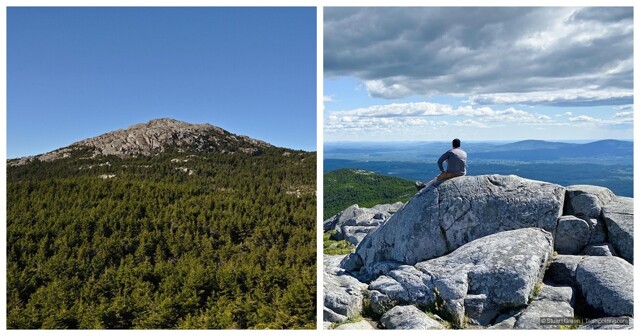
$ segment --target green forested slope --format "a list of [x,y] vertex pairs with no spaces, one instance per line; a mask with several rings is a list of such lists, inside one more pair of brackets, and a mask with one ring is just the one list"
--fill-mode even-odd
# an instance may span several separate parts
[[339,169],[334,171],[324,174],[324,219],[327,219],[354,204],[364,207],[369,207],[383,203],[393,203],[399,201],[405,202],[417,192],[413,182],[403,179],[374,173],[367,171],[351,169]]
[[[132,159],[109,157],[86,159],[73,158],[8,167],[7,202],[7,328],[315,328],[316,310],[316,242],[315,154],[269,148],[260,157],[243,154],[199,154],[195,156],[176,152]],[[194,172],[191,176],[181,168],[190,168]],[[107,174],[116,176],[104,179],[98,176]]]

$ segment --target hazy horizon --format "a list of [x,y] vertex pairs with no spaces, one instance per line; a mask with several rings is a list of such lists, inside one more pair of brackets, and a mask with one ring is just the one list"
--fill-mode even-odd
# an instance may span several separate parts
[[[578,144],[609,140],[633,142],[633,139],[619,139],[603,138],[601,139],[564,139],[556,140],[534,139],[510,140],[464,140],[462,143],[482,143],[513,143],[527,141],[540,141],[549,142],[572,143],[578,143]],[[361,141],[353,141],[347,140],[345,141],[324,141],[325,145],[329,144],[370,143],[381,143],[379,144],[388,143],[450,143],[450,140],[395,140],[379,141],[375,140]]]

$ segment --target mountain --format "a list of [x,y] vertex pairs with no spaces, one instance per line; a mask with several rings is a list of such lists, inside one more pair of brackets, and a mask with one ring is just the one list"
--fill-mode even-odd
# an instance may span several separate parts
[[137,156],[149,156],[169,150],[174,150],[186,152],[203,153],[219,152],[224,153],[228,152],[232,153],[238,151],[250,154],[258,154],[265,148],[272,147],[269,143],[243,136],[237,136],[221,128],[207,124],[192,124],[168,118],[151,120],[147,123],[137,124],[123,130],[118,130],[110,132],[74,143],[69,146],[43,154],[9,161],[9,165],[19,165],[35,160],[50,161],[68,157],[76,152],[85,152],[94,157],[98,155],[113,155],[123,158]]
[[525,140],[512,143],[490,147],[487,151],[503,151],[526,150],[540,150],[544,149],[546,150],[553,149],[551,150],[560,149],[577,146],[577,144],[566,143],[560,142],[552,142],[540,140]]
[[169,119],[158,119],[81,141],[46,154],[9,161],[7,168],[7,328],[12,329],[170,329],[177,328],[200,329],[257,329],[316,328],[316,153],[274,147],[262,141],[235,135],[211,125],[196,125]]
[[610,156],[623,156],[633,159],[633,143],[628,141],[610,140],[601,140],[598,141],[580,145],[575,148],[574,153],[586,156],[601,156],[605,157]]
[[331,217],[347,207],[356,203],[363,207],[369,207],[377,204],[386,203],[393,203],[399,201],[404,202],[416,192],[413,182],[408,180],[374,173],[370,171],[354,169],[340,169],[324,174],[324,219]]

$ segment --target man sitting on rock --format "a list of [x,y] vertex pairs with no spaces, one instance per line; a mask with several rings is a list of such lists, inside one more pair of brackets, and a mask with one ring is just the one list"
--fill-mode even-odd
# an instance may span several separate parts
[[[457,138],[452,141],[452,149],[449,150],[442,155],[437,162],[439,168],[441,172],[437,177],[427,183],[423,183],[418,181],[416,183],[416,187],[419,191],[437,182],[464,175],[466,174],[466,166],[467,154],[464,150],[460,148],[461,142]],[[443,169],[443,162],[447,161],[447,169]]]

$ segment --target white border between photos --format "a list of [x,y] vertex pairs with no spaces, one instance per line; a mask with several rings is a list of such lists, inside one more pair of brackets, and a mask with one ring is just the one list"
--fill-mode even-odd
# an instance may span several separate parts
[[[604,1],[582,0],[553,1],[549,0],[535,1],[512,1],[496,0],[480,1],[458,0],[445,1],[439,0],[430,1],[406,0],[372,0],[368,1],[346,0],[302,0],[298,1],[288,0],[242,0],[230,1],[201,0],[165,1],[135,0],[125,1],[121,0],[107,1],[90,0],[86,1],[75,0],[59,1],[29,1],[7,0],[0,16],[0,24],[2,28],[0,60],[3,64],[1,72],[2,78],[0,98],[1,107],[0,122],[0,173],[3,179],[0,185],[0,244],[2,248],[0,254],[0,311],[0,330],[6,330],[6,161],[7,147],[6,136],[7,132],[6,105],[7,100],[6,81],[6,7],[17,6],[190,6],[304,6],[317,7],[317,143],[316,147],[318,160],[317,167],[317,253],[318,257],[317,268],[317,330],[262,330],[258,331],[234,330],[204,330],[184,331],[191,334],[235,334],[240,335],[251,334],[278,335],[282,334],[327,335],[343,331],[322,330],[322,308],[323,304],[322,275],[322,242],[323,156],[323,70],[323,7],[338,6],[380,6],[384,7],[403,6],[522,6],[582,7],[587,6],[633,6],[637,16],[637,1],[622,0]],[[72,331],[48,331],[34,330],[28,331],[8,330],[6,334],[27,334],[46,333],[52,335],[72,333],[111,334],[131,331],[80,330]],[[176,334],[183,331],[163,330],[134,331],[137,334]],[[640,151],[635,144],[634,149],[634,176],[638,176],[638,158]],[[463,331],[444,331],[448,334],[459,333],[490,334],[486,330],[465,330]],[[405,335],[423,335],[442,331],[422,331],[414,330],[401,332]],[[351,335],[370,335],[369,331],[353,330],[347,332]],[[635,47],[640,39],[634,30],[634,60],[638,59]],[[538,334],[533,330],[517,331],[526,335]],[[639,184],[638,180],[634,178],[634,194],[637,194]],[[543,332],[554,334],[566,334],[565,331],[551,331]],[[638,73],[634,68],[634,83],[638,83]],[[638,120],[634,117],[634,129],[638,130]],[[609,334],[611,331],[597,331],[596,334]],[[614,334],[630,334],[632,331],[618,332]],[[636,84],[634,88],[634,97],[638,92]],[[640,208],[636,202],[634,212]],[[638,301],[638,289],[634,301]],[[497,331],[502,334],[510,331]]]

